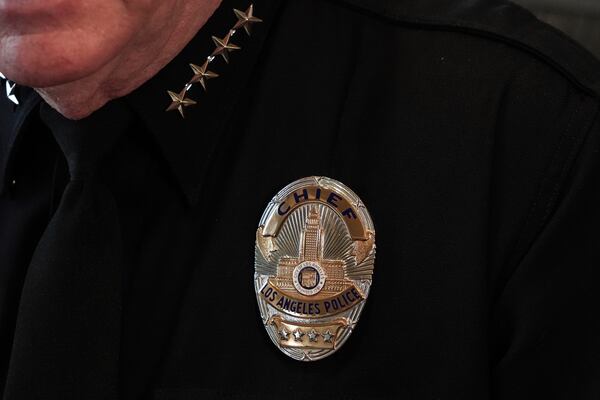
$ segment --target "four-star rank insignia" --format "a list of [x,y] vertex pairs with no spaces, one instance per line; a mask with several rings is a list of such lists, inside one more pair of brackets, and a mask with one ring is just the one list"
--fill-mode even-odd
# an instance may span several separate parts
[[235,9],[233,11],[238,20],[233,27],[227,33],[224,37],[212,36],[215,47],[212,53],[205,60],[201,65],[189,64],[194,74],[190,80],[186,83],[181,91],[177,92],[171,91],[167,92],[172,101],[166,109],[166,111],[171,111],[176,110],[180,113],[181,117],[185,117],[184,108],[198,104],[195,100],[187,97],[188,92],[192,89],[194,83],[199,83],[206,92],[207,88],[207,80],[219,77],[219,74],[209,70],[209,65],[214,62],[217,57],[220,55],[227,64],[230,60],[230,53],[237,50],[241,50],[241,47],[232,42],[234,36],[239,30],[243,28],[249,37],[251,33],[252,24],[264,22],[254,15],[254,6],[251,4],[245,12]]
[[355,328],[370,291],[375,257],[375,231],[367,209],[357,195],[339,181],[323,177],[309,177],[294,182],[280,191],[269,204],[262,217],[256,235],[254,284],[261,316],[269,337],[282,352],[295,360],[314,361],[329,356],[342,346]]

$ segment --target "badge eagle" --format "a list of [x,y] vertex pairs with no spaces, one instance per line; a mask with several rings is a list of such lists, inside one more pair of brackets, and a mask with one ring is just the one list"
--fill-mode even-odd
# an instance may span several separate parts
[[283,353],[296,360],[313,361],[329,356],[342,346],[355,328],[370,291],[375,257],[375,233],[372,221],[365,206],[356,194],[340,182],[326,177],[307,177],[294,182],[284,188],[270,202],[262,217],[256,234],[254,283],[258,303],[263,323],[271,340]]

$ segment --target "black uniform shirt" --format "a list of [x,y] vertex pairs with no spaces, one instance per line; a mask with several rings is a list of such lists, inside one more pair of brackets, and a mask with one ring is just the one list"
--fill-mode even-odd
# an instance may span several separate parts
[[[231,54],[231,64],[215,61],[220,78],[209,80],[207,94],[194,87],[190,95],[199,105],[185,109],[186,118],[164,111],[169,102],[166,90],[177,91],[192,76],[187,63],[198,63],[213,50],[211,35],[223,36],[236,20],[230,8],[246,9],[245,1],[225,1],[182,53],[148,83],[116,103],[131,113],[135,122],[102,164],[102,178],[116,198],[126,251],[126,283],[120,372],[122,399],[344,398],[467,399],[600,399],[600,320],[598,316],[600,267],[600,124],[599,119],[600,63],[575,44],[515,5],[485,1],[255,1],[255,14],[266,22],[255,27],[252,37],[236,36],[234,41],[244,48]],[[281,354],[267,337],[257,310],[253,286],[254,237],[259,219],[270,198],[288,183],[313,174],[339,179],[362,197],[375,223],[378,250],[372,292],[353,337],[335,355],[314,363],[297,362]],[[31,255],[59,201],[69,175],[63,157],[38,112],[46,106],[32,90],[20,88],[20,107],[0,99],[0,388],[4,382],[21,290]],[[94,117],[111,118],[111,114],[99,109]]]

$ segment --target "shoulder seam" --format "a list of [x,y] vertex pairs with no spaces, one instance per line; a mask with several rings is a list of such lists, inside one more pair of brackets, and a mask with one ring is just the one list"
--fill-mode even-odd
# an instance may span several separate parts
[[537,240],[560,206],[560,197],[564,190],[568,176],[573,170],[580,155],[582,147],[600,117],[600,105],[588,97],[583,97],[580,103],[575,107],[568,124],[555,148],[552,159],[548,164],[538,185],[537,193],[531,204],[525,221],[522,226],[516,243],[505,267],[507,268],[501,279],[500,289],[495,294],[495,298],[499,297],[502,291],[506,286]]
[[[529,53],[541,60],[559,72],[575,85],[592,97],[600,99],[600,62],[590,53],[560,31],[538,20],[531,14],[524,9],[510,3],[505,3],[498,7],[510,7],[511,11],[520,12],[519,18],[530,16],[528,23],[513,32],[508,32],[500,27],[479,22],[473,16],[457,14],[447,17],[433,14],[423,15],[418,14],[412,15],[405,13],[382,4],[379,8],[365,6],[362,0],[333,0],[333,1],[394,22],[434,30],[458,32],[479,36],[507,44]],[[543,41],[549,38],[554,43],[559,42],[560,46],[553,49]],[[579,65],[572,62],[573,58],[579,60]],[[494,8],[491,12],[494,19]]]

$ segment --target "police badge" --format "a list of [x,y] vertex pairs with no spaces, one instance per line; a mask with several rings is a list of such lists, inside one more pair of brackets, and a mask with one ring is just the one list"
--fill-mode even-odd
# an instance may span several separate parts
[[263,322],[269,336],[282,352],[296,360],[313,361],[329,356],[342,346],[355,328],[370,290],[375,258],[375,233],[372,221],[364,205],[356,194],[340,182],[326,177],[309,177],[293,182],[278,193],[269,204],[262,217],[256,234],[254,283],[258,304]]

